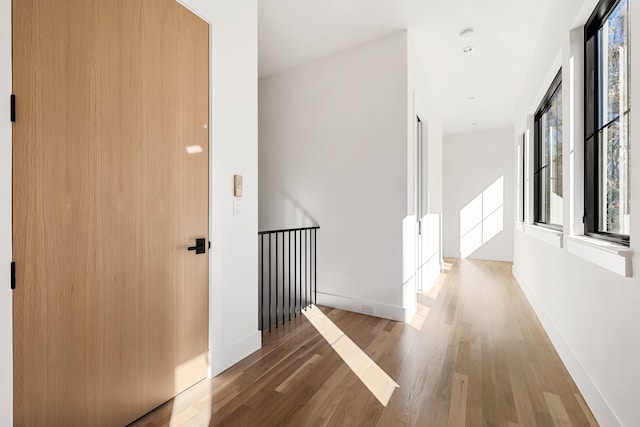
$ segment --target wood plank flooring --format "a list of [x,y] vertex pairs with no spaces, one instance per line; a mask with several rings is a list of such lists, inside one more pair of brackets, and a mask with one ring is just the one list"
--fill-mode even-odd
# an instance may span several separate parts
[[403,323],[322,307],[321,311],[350,338],[398,384],[387,406],[383,406],[355,375],[333,349],[303,316],[263,336],[263,348],[217,377],[202,382],[133,424],[137,426],[332,426],[476,426],[499,427],[552,426],[594,426],[598,425],[511,274],[511,263],[470,260],[447,260],[447,268],[429,293],[419,294],[420,308],[416,322]]

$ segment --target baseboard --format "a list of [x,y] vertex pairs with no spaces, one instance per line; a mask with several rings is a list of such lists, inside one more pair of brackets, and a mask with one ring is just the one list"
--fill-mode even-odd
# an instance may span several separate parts
[[[318,292],[317,295],[317,304],[339,309],[388,319],[403,322],[405,321],[405,309],[401,307],[383,304],[376,302],[349,298],[347,297]],[[363,310],[363,304],[373,309],[371,312]]]
[[599,424],[603,426],[621,427],[622,425],[598,388],[575,355],[553,323],[546,313],[544,309],[523,279],[514,265],[511,272],[534,310],[561,359],[593,413]]
[[213,377],[218,375],[227,369],[261,348],[262,342],[261,332],[259,330],[229,346],[222,349],[215,349],[212,351],[213,355],[212,360],[210,360],[210,368],[209,377]]

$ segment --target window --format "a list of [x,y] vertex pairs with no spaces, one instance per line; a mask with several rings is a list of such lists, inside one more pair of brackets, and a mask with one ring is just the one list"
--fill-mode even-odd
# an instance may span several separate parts
[[521,136],[521,141],[517,148],[517,160],[518,158],[517,166],[518,178],[516,187],[517,187],[518,202],[517,217],[517,221],[524,223],[525,221],[525,191],[526,179],[525,175],[526,165],[525,161],[526,143],[526,135],[524,132]]
[[555,78],[539,107],[535,116],[534,161],[534,222],[551,228],[562,229],[563,219],[563,165],[562,134],[562,107],[561,70]]
[[629,245],[630,233],[630,174],[629,117],[630,113],[629,88],[629,0],[601,0],[585,27],[585,232],[590,235]]
[[526,134],[523,133],[522,138],[522,146],[521,150],[522,154],[521,169],[521,189],[522,193],[521,198],[521,204],[520,221],[524,223],[526,219],[525,213],[526,211],[526,190],[525,192],[526,184],[526,163],[527,155],[526,157],[527,149],[526,138]]

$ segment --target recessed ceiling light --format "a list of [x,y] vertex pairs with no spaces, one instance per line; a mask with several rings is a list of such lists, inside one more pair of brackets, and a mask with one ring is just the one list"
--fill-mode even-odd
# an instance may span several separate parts
[[476,126],[480,123],[477,122],[474,122],[473,121],[472,126]]
[[463,53],[469,53],[473,51],[474,49],[474,47],[472,46],[467,46],[463,48]]
[[474,34],[474,29],[470,27],[463,29],[460,33],[460,37],[464,39],[468,39],[472,37]]
[[471,96],[467,97],[468,102],[469,101],[471,101],[475,100],[475,96]]

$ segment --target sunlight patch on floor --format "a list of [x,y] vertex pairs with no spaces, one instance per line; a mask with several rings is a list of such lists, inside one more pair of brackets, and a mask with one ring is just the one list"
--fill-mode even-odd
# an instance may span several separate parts
[[416,329],[420,331],[422,329],[431,309],[423,304],[417,303],[416,313],[415,314],[409,323],[409,325]]
[[378,400],[382,405],[386,407],[394,391],[400,386],[390,377],[362,350],[348,337],[319,309],[315,305],[303,312],[305,316],[362,382]]
[[170,422],[170,427],[184,426],[190,423],[195,417],[199,415],[199,411],[193,407],[189,406],[179,413],[172,416]]
[[171,402],[171,415],[169,421],[169,427],[174,427],[182,426],[187,427],[208,426],[211,416],[211,400],[212,394],[211,383],[205,380],[198,382],[198,378],[202,378],[202,373],[207,372],[208,366],[208,357],[207,353],[203,353],[181,364],[175,368],[174,375],[174,382],[175,392],[178,393]]
[[212,399],[213,391],[209,382],[206,388],[200,387],[196,385],[198,392],[198,396],[194,396],[189,390],[175,397],[173,401],[173,406],[171,416],[169,422],[169,427],[192,427],[209,426],[212,413]]
[[441,273],[436,280],[431,288],[426,292],[422,292],[422,294],[432,299],[433,300],[437,300],[446,279],[446,273]]

